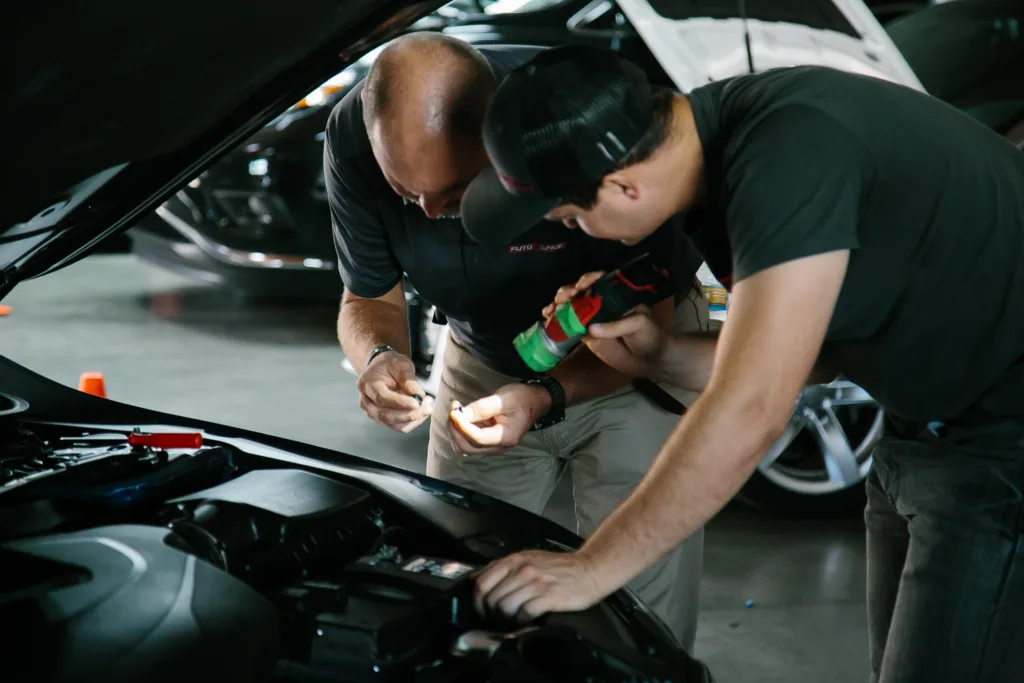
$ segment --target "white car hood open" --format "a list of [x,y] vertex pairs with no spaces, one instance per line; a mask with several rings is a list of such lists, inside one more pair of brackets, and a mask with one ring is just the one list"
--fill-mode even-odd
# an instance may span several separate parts
[[[621,8],[665,70],[683,93],[704,83],[750,72],[751,62],[755,72],[783,66],[817,64],[878,77],[922,90],[921,84],[866,5],[860,0],[812,0],[830,6],[825,9],[834,13],[837,9],[860,38],[839,31],[815,28],[798,23],[757,19],[768,5],[762,0],[748,2],[748,16],[745,20],[736,12],[719,13],[721,18],[696,17],[681,19],[666,18],[647,0],[616,0]],[[749,10],[760,2],[757,13]],[[747,46],[747,32],[750,40],[749,56]],[[738,0],[736,8],[744,4]]]

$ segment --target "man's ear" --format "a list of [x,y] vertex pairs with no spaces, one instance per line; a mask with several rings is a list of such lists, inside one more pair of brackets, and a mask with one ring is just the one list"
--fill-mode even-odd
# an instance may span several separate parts
[[639,190],[638,186],[632,179],[621,173],[614,173],[605,177],[605,182],[617,191],[620,192],[630,199],[635,200],[639,198]]

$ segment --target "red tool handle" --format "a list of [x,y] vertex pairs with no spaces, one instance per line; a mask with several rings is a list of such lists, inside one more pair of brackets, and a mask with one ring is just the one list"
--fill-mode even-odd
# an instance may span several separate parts
[[128,443],[132,446],[142,446],[160,449],[198,448],[202,446],[203,438],[201,433],[131,433],[128,437]]
[[578,320],[583,326],[589,326],[590,323],[600,310],[603,302],[601,295],[593,295],[589,291],[572,299],[571,304]]

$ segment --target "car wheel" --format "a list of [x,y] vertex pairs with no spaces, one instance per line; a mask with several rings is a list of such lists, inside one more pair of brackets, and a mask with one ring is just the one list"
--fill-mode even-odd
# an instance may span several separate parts
[[755,506],[783,514],[810,515],[848,514],[863,509],[865,499],[863,483],[871,467],[873,449],[884,433],[884,415],[882,410],[866,391],[854,383],[840,379],[828,384],[808,386],[802,391],[787,429],[765,456],[740,495]]

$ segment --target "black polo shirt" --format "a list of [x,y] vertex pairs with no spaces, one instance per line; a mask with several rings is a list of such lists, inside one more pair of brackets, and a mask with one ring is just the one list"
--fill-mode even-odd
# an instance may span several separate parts
[[777,264],[835,250],[851,250],[848,269],[826,336],[825,349],[842,373],[868,390],[890,414],[909,422],[998,420],[1003,415],[1024,423],[1024,153],[968,115],[935,98],[889,82],[819,67],[794,67],[721,81],[695,89],[689,96],[705,157],[707,202],[689,214],[687,229],[717,278],[727,286]]
[[[541,222],[510,246],[479,246],[464,232],[460,219],[428,219],[417,205],[406,204],[387,183],[372,154],[362,115],[361,82],[337,104],[327,123],[324,155],[325,177],[340,272],[346,289],[363,298],[378,298],[393,289],[406,273],[417,290],[447,317],[453,332],[472,354],[495,371],[522,378],[532,375],[512,346],[513,337],[537,320],[560,286],[572,283],[585,272],[611,269],[642,252],[648,250],[672,270],[682,292],[689,288],[701,260],[683,235],[667,225],[639,245],[630,248],[616,242],[592,239],[579,230],[568,230],[559,223]],[[537,53],[538,47],[481,47],[499,78]]]

